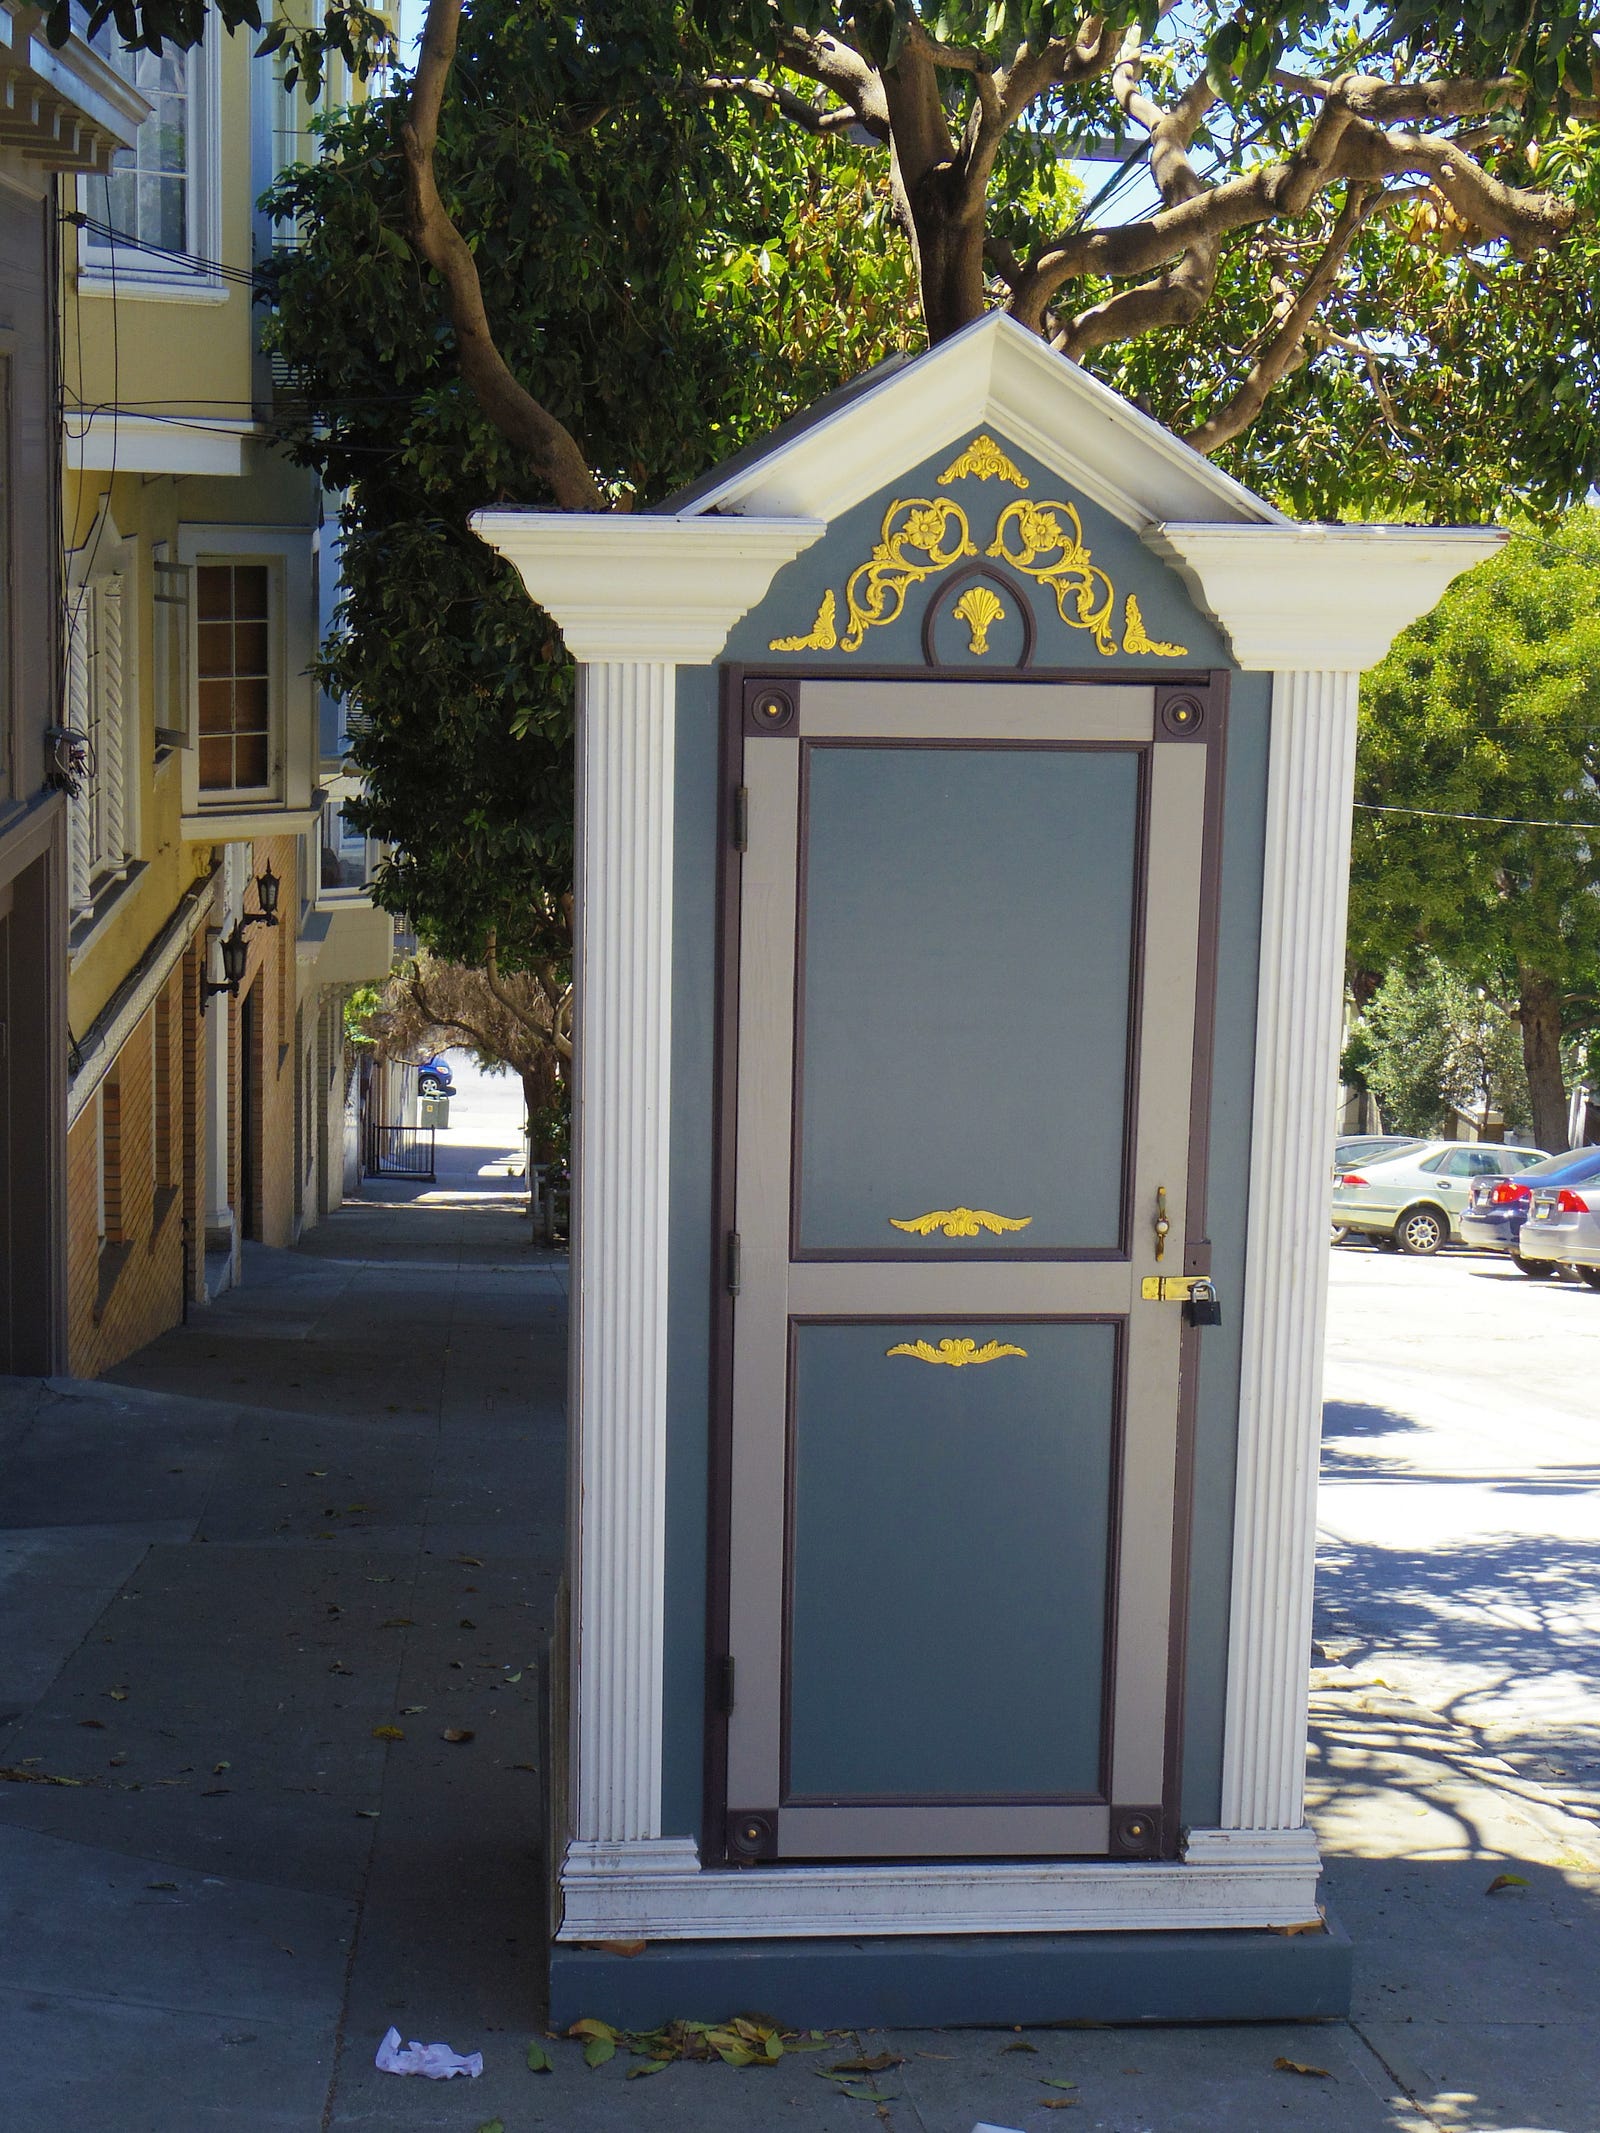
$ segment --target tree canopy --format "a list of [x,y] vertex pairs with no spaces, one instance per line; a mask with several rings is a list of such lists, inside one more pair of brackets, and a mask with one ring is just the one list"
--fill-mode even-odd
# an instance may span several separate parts
[[1362,1082],[1379,1101],[1385,1130],[1431,1137],[1444,1132],[1455,1110],[1474,1116],[1481,1130],[1494,1114],[1507,1126],[1522,1129],[1529,1124],[1527,1089],[1517,1030],[1497,1000],[1434,957],[1422,957],[1410,967],[1390,969],[1369,1002],[1346,1056],[1357,1055]]
[[[508,349],[527,351],[555,419],[581,430],[594,478],[607,499],[655,500],[791,410],[916,337],[913,281],[867,150],[840,143],[819,168],[806,140],[744,108],[649,89],[672,74],[679,30],[652,0],[615,0],[598,43],[576,21],[516,0],[479,0],[466,20],[454,95],[443,112],[439,158],[447,210],[470,244],[484,297]],[[393,846],[378,892],[444,958],[477,964],[491,930],[508,971],[566,955],[572,848],[572,673],[555,627],[529,607],[519,576],[466,530],[469,512],[488,501],[536,501],[540,490],[524,459],[463,382],[426,273],[400,234],[404,218],[403,97],[382,97],[322,121],[324,155],[285,178],[273,200],[301,235],[269,268],[270,337],[289,384],[277,415],[292,450],[346,497],[343,538],[344,605],[326,657],[327,680],[354,710],[354,759],[368,779],[363,825]]]
[[1549,529],[1518,532],[1501,555],[1456,582],[1433,612],[1406,631],[1364,684],[1350,906],[1350,956],[1356,970],[1379,973],[1431,951],[1511,1008],[1520,1023],[1535,1139],[1550,1150],[1566,1145],[1566,1095],[1561,1058],[1562,1040],[1600,1028],[1600,514],[1585,507]]

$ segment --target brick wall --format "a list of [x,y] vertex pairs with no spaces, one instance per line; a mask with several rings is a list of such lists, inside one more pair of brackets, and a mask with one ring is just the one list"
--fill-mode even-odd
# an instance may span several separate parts
[[192,1055],[194,1014],[188,1011],[197,960],[193,951],[179,963],[126,1041],[69,1134],[67,1156],[68,1210],[69,1367],[76,1376],[96,1376],[177,1322],[182,1315],[185,1177],[197,1164],[198,1114],[187,1062]]

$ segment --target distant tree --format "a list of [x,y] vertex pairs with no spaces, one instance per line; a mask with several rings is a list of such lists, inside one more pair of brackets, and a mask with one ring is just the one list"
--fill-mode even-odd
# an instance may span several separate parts
[[1412,970],[1392,969],[1378,988],[1351,1037],[1359,1040],[1364,1083],[1378,1100],[1386,1130],[1430,1136],[1443,1132],[1455,1110],[1474,1117],[1482,1130],[1488,1126],[1490,1112],[1498,1112],[1507,1126],[1522,1129],[1528,1125],[1527,1091],[1517,1028],[1501,1006],[1482,989],[1433,958],[1424,958]]
[[571,1057],[572,991],[551,964],[525,972],[500,973],[491,946],[488,968],[470,968],[426,953],[398,964],[383,987],[364,990],[352,1023],[356,1038],[376,1045],[387,1057],[417,1061],[454,1046],[471,1049],[482,1065],[507,1067],[521,1079],[537,1160],[546,1161],[565,1153],[565,1079]]
[[1600,513],[1581,508],[1546,530],[1516,533],[1504,553],[1457,582],[1432,613],[1406,631],[1364,685],[1350,910],[1350,960],[1356,972],[1404,971],[1429,952],[1507,1006],[1519,1025],[1534,1138],[1552,1151],[1566,1147],[1568,1109],[1562,1043],[1600,1026],[1600,583]]

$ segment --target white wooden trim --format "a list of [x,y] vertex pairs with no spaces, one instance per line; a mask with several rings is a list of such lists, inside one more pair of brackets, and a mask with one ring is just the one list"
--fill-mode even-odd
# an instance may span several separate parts
[[[245,440],[265,434],[262,426],[250,420],[199,415],[160,419],[112,410],[69,417],[64,446],[67,466],[76,470],[239,476],[245,471]],[[208,299],[185,297],[184,301]]]
[[1252,526],[1166,523],[1145,533],[1146,546],[1176,570],[1197,602],[1225,634],[1241,667],[1248,670],[1330,669],[1360,673],[1381,658],[1399,630],[1433,607],[1456,576],[1497,552],[1508,536],[1496,528],[1423,528],[1377,524]]
[[74,1124],[137,1024],[145,1015],[202,923],[212,915],[214,874],[190,883],[159,936],[87,1033],[78,1053],[79,1064],[68,1086],[67,1124]]
[[666,663],[615,662],[584,667],[578,696],[577,1021],[574,1109],[573,1363],[577,1498],[573,1551],[574,1834],[595,1842],[647,1839],[659,1834],[663,1647],[673,839],[674,674]]
[[1273,697],[1258,1005],[1221,1820],[1229,1829],[1296,1830],[1302,1821],[1331,1178],[1327,1152],[1334,1109],[1341,1017],[1347,868],[1359,683],[1355,672],[1279,673]]
[[691,1839],[625,1846],[569,1845],[562,1872],[564,1916],[557,1938],[563,1942],[617,1939],[725,1939],[791,1936],[1042,1933],[1119,1930],[1237,1929],[1300,1924],[1315,1919],[1318,1866],[1314,1843],[1206,1846],[1213,1832],[1195,1832],[1186,1859],[1172,1862],[1034,1861],[756,1867],[702,1871]]
[[915,466],[947,445],[958,447],[991,426],[1126,524],[1143,527],[1159,520],[1236,520],[1255,527],[1287,525],[1281,514],[1190,449],[1182,441],[1003,313],[991,312],[912,363],[885,364],[876,380],[748,464],[734,467],[684,506],[687,517],[714,512],[833,519],[876,492],[890,468]]
[[732,626],[763,598],[777,570],[822,536],[823,524],[803,519],[764,520],[738,517],[687,522],[669,516],[485,511],[473,514],[472,529],[519,568],[531,597],[557,620],[572,656],[581,662],[631,660],[699,665],[716,659]]

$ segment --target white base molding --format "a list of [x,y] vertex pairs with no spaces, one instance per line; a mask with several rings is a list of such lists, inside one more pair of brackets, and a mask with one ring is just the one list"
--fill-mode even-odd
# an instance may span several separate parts
[[1261,1928],[1306,1924],[1317,1919],[1318,1852],[1309,1829],[1286,1831],[1192,1831],[1182,1861],[949,1862],[701,1869],[692,1839],[569,1845],[562,1868],[563,1920],[557,1938],[564,1942],[882,1935],[994,1934]]

